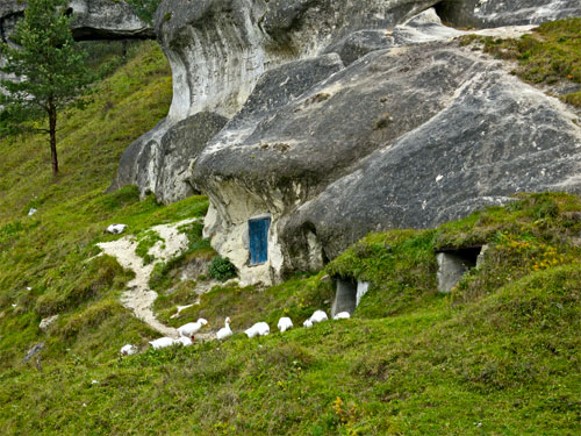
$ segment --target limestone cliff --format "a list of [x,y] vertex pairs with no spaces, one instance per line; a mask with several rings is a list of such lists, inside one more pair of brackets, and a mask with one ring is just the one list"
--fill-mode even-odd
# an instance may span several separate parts
[[[196,2],[196,9],[184,2],[165,0],[156,13],[156,30],[173,70],[174,98],[168,117],[156,129],[133,143],[124,156],[115,186],[137,182],[143,191],[152,191],[163,201],[173,201],[200,189],[212,200],[205,231],[220,254],[230,257],[245,280],[270,282],[291,271],[317,268],[367,232],[394,227],[427,227],[468,213],[484,204],[501,204],[520,191],[566,190],[581,193],[581,131],[578,118],[566,105],[511,76],[503,63],[459,45],[453,38],[464,32],[442,25],[436,12],[450,21],[484,28],[502,24],[530,24],[560,16],[581,15],[581,6],[573,2],[544,0],[511,2],[371,0],[362,2],[313,0],[280,1],[242,0],[209,0]],[[258,237],[248,230],[254,218],[267,221],[268,260],[252,266],[250,252]],[[485,30],[489,34],[517,35],[531,28]]]

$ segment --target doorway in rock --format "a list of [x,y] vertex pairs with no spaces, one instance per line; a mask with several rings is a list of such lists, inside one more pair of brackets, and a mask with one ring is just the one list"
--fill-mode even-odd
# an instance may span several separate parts
[[266,263],[268,259],[268,236],[271,223],[271,219],[270,215],[262,215],[264,216],[254,217],[248,221],[249,235],[250,265],[258,265]]
[[369,282],[359,282],[354,279],[337,277],[335,280],[336,284],[336,292],[334,301],[332,307],[332,316],[342,312],[348,312],[352,315],[359,304],[362,297],[367,293],[369,286]]
[[437,274],[439,291],[446,293],[451,291],[454,286],[458,283],[466,272],[477,265],[478,258],[482,250],[481,246],[470,247],[454,249],[443,249],[436,252],[436,256],[438,265],[438,272]]

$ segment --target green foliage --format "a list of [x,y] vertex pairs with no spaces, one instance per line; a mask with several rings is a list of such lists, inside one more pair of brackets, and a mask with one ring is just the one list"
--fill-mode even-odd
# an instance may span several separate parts
[[[129,142],[151,127],[165,114],[171,97],[170,73],[158,48],[148,41],[129,63],[98,85],[95,101],[83,112],[72,110],[61,131],[66,168],[57,184],[48,175],[37,152],[37,139],[26,134],[0,141],[0,266],[0,424],[3,434],[42,434],[129,433],[264,434],[578,434],[580,371],[578,321],[581,316],[581,246],[581,198],[563,194],[523,194],[506,207],[488,209],[432,230],[399,230],[367,235],[316,275],[301,275],[271,287],[229,285],[215,287],[170,324],[176,326],[201,316],[211,321],[207,329],[217,330],[229,315],[235,335],[225,342],[199,342],[190,347],[153,350],[146,343],[158,336],[119,304],[119,296],[131,276],[109,257],[99,257],[94,243],[118,238],[102,231],[112,222],[125,222],[133,234],[142,234],[153,225],[205,215],[208,199],[196,196],[168,206],[159,205],[151,195],[140,202],[135,186],[104,194],[114,174],[119,156]],[[180,269],[208,261],[214,254],[197,221],[180,229],[189,236],[190,248],[180,259],[156,266],[163,309],[195,301],[194,281],[179,282]],[[489,244],[483,263],[468,274],[449,297],[436,293],[434,249]],[[334,294],[334,276],[371,281],[370,289],[351,320],[321,323],[308,330],[299,326],[316,308],[329,310]],[[267,337],[249,340],[241,332],[260,319],[268,322],[273,332]],[[21,360],[32,344],[46,342],[39,361],[42,372]],[[296,327],[281,336],[274,327],[283,314],[292,318]],[[37,328],[42,317],[57,312],[61,315],[47,334]],[[124,343],[136,343],[141,353],[121,359],[118,353]],[[40,209],[35,216],[25,216],[30,206]]]
[[83,51],[86,52],[86,65],[95,72],[95,79],[102,80],[111,75],[121,67],[126,64],[127,61],[135,56],[141,45],[139,41],[125,40],[119,41],[80,41],[78,44]]
[[73,283],[63,283],[59,286],[50,286],[55,281],[49,275],[44,282],[51,288],[38,298],[34,310],[43,317],[63,312],[79,306],[113,291],[121,291],[125,283],[131,278],[131,274],[124,272],[115,259],[108,256],[102,256],[84,265],[71,265],[71,269],[76,270],[77,278]]
[[138,17],[148,23],[152,24],[154,15],[158,7],[162,0],[126,0],[134,9]]
[[[84,360],[114,355],[124,343],[151,338],[151,331],[118,303],[118,296],[131,276],[122,270],[114,260],[104,257],[88,260],[100,253],[94,243],[118,238],[103,232],[109,224],[119,222],[128,224],[130,231],[137,233],[157,224],[203,215],[207,209],[207,198],[195,197],[163,208],[150,196],[140,203],[138,190],[134,187],[127,187],[112,193],[104,193],[114,176],[120,156],[127,145],[158,122],[166,113],[171,100],[171,77],[167,62],[155,42],[146,41],[139,44],[141,50],[131,51],[126,65],[102,82],[95,85],[94,99],[83,112],[75,108],[67,109],[69,116],[62,120],[59,134],[61,157],[65,166],[56,181],[45,164],[41,138],[25,133],[0,139],[0,266],[0,364],[5,369],[19,363],[26,352],[34,343],[49,341],[43,353],[43,366],[53,359],[59,360],[67,354],[65,347],[83,355]],[[94,326],[80,329],[83,333],[65,335],[61,328],[68,323],[69,318],[105,300],[113,301],[120,307]],[[61,313],[58,323],[48,339],[38,328],[41,317]],[[30,207],[39,209],[33,217],[26,216]],[[106,114],[102,111],[105,105],[110,107]]]
[[[33,366],[5,371],[0,389],[0,405],[27,404],[39,397],[45,408],[0,407],[0,420],[5,430],[40,433],[56,427],[68,434],[98,427],[113,432],[130,427],[136,432],[178,432],[275,434],[435,434],[443,429],[450,434],[505,433],[573,434],[578,425],[579,346],[578,323],[581,312],[579,248],[570,242],[581,232],[581,198],[559,194],[525,195],[507,207],[489,209],[431,231],[394,231],[369,235],[330,264],[327,271],[311,277],[300,276],[268,289],[231,285],[216,288],[200,297],[200,304],[188,310],[175,325],[203,315],[215,331],[229,315],[235,335],[227,341],[199,343],[187,348],[151,349],[119,361],[105,338],[117,347],[124,343],[105,334],[125,330],[124,311],[108,296],[69,314],[54,329],[58,340],[48,345],[54,354],[58,349],[65,357],[47,360],[42,375]],[[432,265],[435,248],[477,240],[489,243],[489,253],[498,252],[498,260],[486,256],[483,266],[470,274],[485,284],[514,267],[528,272],[504,276],[484,293],[461,300],[431,296],[435,284],[433,266],[419,267],[424,261]],[[333,295],[332,281],[326,272],[370,280],[374,286],[350,320],[322,323],[308,330],[298,324],[316,308],[328,308]],[[240,333],[258,320],[266,320],[273,328],[281,315],[290,315],[296,327],[283,335],[273,332],[268,337],[250,340]],[[419,290],[418,304],[401,303],[402,294],[392,282],[401,280]],[[534,262],[552,252],[565,255],[560,265],[549,264],[535,271]],[[156,335],[131,328],[132,341],[141,344]],[[63,406],[84,402],[92,408],[81,421],[77,409]],[[181,298],[192,298],[190,285],[175,289]],[[201,235],[199,226],[185,228],[188,234]],[[384,309],[393,303],[399,310]],[[74,347],[68,353],[61,346]]]
[[[483,51],[501,59],[518,60],[519,64],[516,74],[526,81],[538,84],[553,84],[565,79],[581,85],[581,18],[570,18],[568,19],[541,24],[531,35],[525,35],[518,39],[504,39],[471,35],[461,37],[460,41],[463,46],[477,42],[482,46]],[[581,90],[563,96],[562,100],[581,108]]]
[[406,231],[394,231],[378,234],[372,234],[355,244],[327,266],[326,270],[330,276],[371,282],[369,294],[362,302],[358,310],[358,316],[372,318],[390,316],[402,311],[420,307],[422,303],[438,297],[435,282],[437,267],[434,254],[434,231],[425,231],[404,230]]
[[154,230],[149,230],[144,232],[138,236],[138,243],[136,248],[135,253],[142,258],[145,264],[149,264],[154,260],[153,256],[149,254],[149,250],[155,246],[157,242],[163,242],[163,240]]
[[70,18],[62,13],[62,9],[67,3],[63,0],[28,0],[24,19],[18,22],[12,38],[19,47],[14,49],[7,44],[1,45],[1,53],[5,56],[6,64],[0,69],[5,73],[14,74],[21,80],[15,81],[3,81],[2,85],[9,91],[8,102],[14,102],[23,105],[37,105],[44,109],[51,101],[60,110],[70,103],[89,82],[90,74],[84,64],[86,54],[79,49],[72,36],[70,28]]
[[59,172],[56,135],[58,114],[74,101],[79,108],[84,108],[86,100],[76,98],[87,88],[92,79],[92,74],[85,64],[86,54],[79,49],[73,38],[70,26],[71,19],[62,12],[68,3],[64,0],[28,0],[24,19],[18,22],[12,37],[18,47],[14,48],[5,42],[0,45],[0,53],[5,59],[5,64],[0,69],[3,73],[15,75],[17,80],[1,80],[0,84],[7,92],[1,94],[0,104],[9,108],[8,116],[4,116],[3,124],[9,121],[23,121],[19,113],[27,109],[39,110],[47,117],[48,128],[43,131],[49,134],[53,176]]
[[220,256],[215,256],[212,260],[209,267],[208,272],[211,277],[217,280],[221,281],[225,281],[232,278],[236,277],[237,273],[236,267],[232,263],[228,258]]

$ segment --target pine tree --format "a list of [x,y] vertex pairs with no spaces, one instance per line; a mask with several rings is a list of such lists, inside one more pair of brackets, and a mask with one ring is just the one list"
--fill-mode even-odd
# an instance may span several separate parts
[[6,110],[15,107],[32,111],[37,108],[45,115],[48,122],[48,129],[40,129],[49,135],[52,169],[53,175],[57,175],[59,170],[56,133],[58,114],[79,96],[91,81],[91,74],[85,63],[86,55],[73,39],[70,23],[70,17],[65,14],[67,0],[28,0],[24,17],[17,25],[11,39],[15,44],[0,44],[0,53],[5,59],[5,65],[0,67],[0,71],[15,76],[16,80],[1,80],[0,85],[4,90],[1,101]]

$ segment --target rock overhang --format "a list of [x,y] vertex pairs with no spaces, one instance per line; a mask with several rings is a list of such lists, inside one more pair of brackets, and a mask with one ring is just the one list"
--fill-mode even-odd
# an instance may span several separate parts
[[[397,226],[427,227],[466,214],[481,206],[509,202],[511,194],[525,190],[578,190],[579,130],[571,121],[571,114],[560,103],[503,72],[501,64],[449,41],[462,32],[441,25],[435,13],[411,16],[436,3],[440,16],[447,2],[371,1],[356,5],[346,1],[204,1],[195,9],[174,0],[165,0],[157,13],[157,29],[174,73],[174,99],[166,127],[201,111],[215,112],[231,120],[191,162],[190,183],[209,194],[211,205],[205,232],[222,255],[231,256],[249,281],[272,281],[293,270],[316,269],[366,232]],[[267,80],[271,71],[291,69],[299,62],[336,53],[337,71],[281,101],[276,91],[261,94],[261,80]],[[268,241],[274,252],[273,262],[251,271],[248,267],[248,221],[264,213],[272,217]],[[555,2],[539,0],[503,6],[511,24],[544,21],[550,14],[531,16],[530,7],[542,8]],[[490,27],[499,20],[500,2],[489,0],[489,7],[479,9],[475,1],[456,2],[473,16],[486,13],[488,18],[475,22],[477,27]],[[406,26],[391,28],[412,17]],[[534,106],[526,95],[541,102]],[[159,178],[153,170],[147,180]],[[526,126],[541,126],[536,133]],[[563,14],[577,13],[569,7]],[[149,147],[159,149],[159,140]]]
[[[299,97],[278,108],[256,124],[256,129],[235,130],[241,123],[226,126],[210,143],[197,160],[192,177],[208,191],[213,204],[219,204],[224,221],[217,229],[226,240],[233,222],[243,223],[251,217],[239,212],[235,220],[227,219],[235,205],[247,197],[255,198],[252,213],[273,212],[273,230],[277,235],[277,249],[283,254],[282,268],[271,273],[276,278],[290,271],[320,267],[324,258],[332,258],[368,232],[397,227],[429,227],[465,215],[482,206],[504,204],[516,192],[553,190],[566,178],[577,173],[581,167],[581,131],[564,105],[501,70],[497,62],[452,42],[420,44],[403,50],[376,51],[334,74]],[[227,179],[229,187],[238,186],[235,196],[221,188]],[[568,191],[581,192],[581,185],[568,184]],[[314,99],[318,102],[306,112],[303,106]],[[275,149],[273,143],[289,145],[283,151]],[[387,131],[378,135],[377,129]]]
[[[155,39],[155,33],[152,25],[137,16],[133,7],[124,1],[104,0],[71,0],[67,11],[72,17],[72,29],[75,39],[82,40],[141,39]],[[0,6],[0,34],[3,41],[8,41],[15,24],[19,20],[23,17],[26,6],[26,1],[16,0],[4,0]]]

